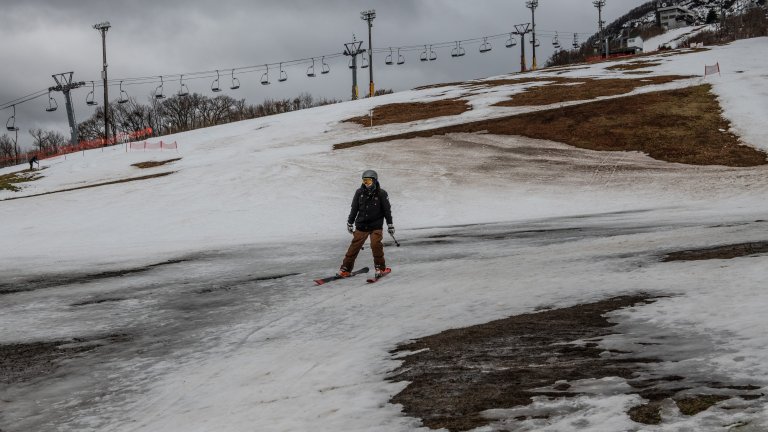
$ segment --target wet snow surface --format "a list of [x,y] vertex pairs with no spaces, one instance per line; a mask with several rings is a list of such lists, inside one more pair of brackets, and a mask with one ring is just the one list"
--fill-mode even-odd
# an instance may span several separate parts
[[[745,336],[724,329],[710,334],[705,326],[718,324],[717,314],[742,309],[730,298],[727,280],[758,271],[759,256],[721,262],[718,266],[661,262],[670,244],[692,244],[703,238],[747,238],[764,233],[767,223],[744,219],[724,225],[717,220],[670,220],[653,211],[628,211],[518,223],[479,224],[418,230],[387,251],[397,267],[390,279],[370,287],[359,277],[315,288],[310,279],[335,267],[341,244],[310,242],[304,245],[230,249],[182,256],[168,263],[99,274],[51,274],[47,281],[17,280],[23,291],[2,296],[3,344],[54,342],[18,360],[22,368],[38,368],[46,356],[58,355],[58,365],[31,376],[13,376],[3,394],[3,430],[243,430],[249,424],[264,424],[263,430],[303,430],[311,424],[317,430],[360,430],[366,425],[384,430],[412,430],[419,421],[396,415],[400,408],[386,402],[407,383],[385,380],[402,359],[387,352],[438,323],[441,328],[475,324],[535,309],[565,307],[618,295],[642,293],[667,296],[612,313],[615,335],[598,339],[600,350],[640,354],[659,361],[645,366],[646,376],[683,376],[690,382],[762,387],[764,375],[754,373],[766,367],[754,353],[737,353],[728,342]],[[576,399],[559,398],[546,391],[528,408],[487,412],[490,419],[531,418],[514,423],[523,431],[562,424],[573,430],[638,430],[625,413],[643,400],[626,383],[639,377],[598,377],[568,383],[580,394]],[[764,399],[759,397],[690,417],[668,406],[665,420],[671,425],[695,425],[700,431],[741,422],[760,423]],[[613,427],[594,429],[608,418]],[[510,428],[509,420],[494,424]],[[701,297],[724,301],[718,305]],[[4,357],[3,372],[10,366]]]
[[[536,108],[495,108],[490,105],[521,89],[500,86],[469,97],[474,108],[458,116],[369,128],[338,122],[368,113],[373,105],[463,96],[465,88],[446,88],[411,91],[162,137],[180,144],[180,154],[130,152],[114,147],[41,162],[44,178],[24,184],[22,192],[0,191],[0,199],[28,196],[0,203],[0,322],[0,429],[4,432],[114,431],[118,432],[365,431],[427,431],[420,418],[403,414],[404,406],[391,401],[410,384],[396,378],[408,355],[395,348],[443,332],[541,312],[539,326],[557,311],[623,297],[652,299],[605,312],[611,333],[587,339],[560,338],[552,353],[567,345],[609,358],[613,355],[655,359],[627,366],[632,374],[567,377],[538,389],[528,405],[482,406],[480,432],[501,430],[572,431],[760,431],[768,429],[765,389],[768,363],[765,309],[768,299],[765,245],[768,240],[768,168],[695,167],[661,162],[636,153],[586,151],[557,143],[510,136],[458,134],[331,151],[337,143],[525,112]],[[722,76],[707,77],[735,131],[748,146],[765,149],[768,142],[766,88],[768,57],[753,54],[765,49],[765,37],[660,60],[654,74],[700,74],[705,64],[721,63]],[[344,222],[362,170],[374,168],[391,198],[400,247],[385,247],[392,274],[373,286],[359,276],[317,287],[310,281],[334,273],[350,240]],[[139,170],[131,164],[164,160],[180,157],[168,176],[36,196],[30,196],[164,172],[162,167]],[[569,71],[563,76],[612,76],[603,63]],[[357,266],[371,265],[370,251],[362,251]],[[637,390],[645,378],[657,394]],[[682,402],[656,396],[673,390]],[[652,425],[633,421],[642,414]],[[675,86],[700,84],[700,78]]]

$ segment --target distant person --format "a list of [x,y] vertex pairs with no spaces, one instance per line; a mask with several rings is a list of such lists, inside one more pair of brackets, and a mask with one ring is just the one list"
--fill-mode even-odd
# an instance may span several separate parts
[[29,161],[30,166],[30,170],[34,170],[33,166],[36,162],[39,168],[39,162],[37,157],[35,154]]
[[346,227],[353,238],[337,275],[343,277],[348,277],[352,271],[356,259],[367,238],[370,237],[370,245],[374,261],[375,275],[378,278],[388,273],[392,270],[386,267],[382,240],[383,236],[383,223],[386,218],[389,234],[394,236],[395,230],[392,219],[391,208],[387,192],[380,187],[377,173],[372,170],[366,170],[362,175],[362,184],[355,193],[352,201],[351,208]]

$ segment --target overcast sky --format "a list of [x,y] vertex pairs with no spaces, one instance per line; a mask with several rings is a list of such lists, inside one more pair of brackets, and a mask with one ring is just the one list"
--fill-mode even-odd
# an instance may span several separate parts
[[[193,0],[3,0],[0,29],[0,104],[54,85],[51,74],[73,71],[75,81],[99,81],[102,59],[101,37],[92,25],[107,20],[113,25],[107,34],[108,75],[110,79],[179,74],[204,71],[231,69],[340,53],[354,35],[368,44],[367,24],[359,18],[361,10],[376,9],[372,38],[374,48],[420,45],[511,32],[516,24],[531,22],[531,15],[523,0],[394,0],[380,1],[336,0],[227,1]],[[494,41],[492,51],[480,55],[477,44],[466,46],[467,56],[452,59],[449,49],[437,50],[436,62],[419,62],[420,52],[408,52],[405,65],[384,65],[385,55],[374,55],[374,79],[377,89],[402,90],[425,84],[469,79],[519,71],[520,48],[504,48],[504,40]],[[328,61],[332,72],[312,78],[306,76],[307,64],[286,68],[288,80],[278,84],[276,70],[270,73],[272,84],[266,87],[259,83],[262,72],[237,75],[242,88],[229,91],[231,76],[221,76],[223,93],[256,105],[266,98],[292,97],[306,91],[317,97],[349,99],[351,94],[351,74],[345,57]],[[572,43],[573,33],[595,33],[598,13],[591,0],[539,0],[535,26],[540,33],[558,31],[564,46]],[[60,108],[52,113],[45,112],[47,96],[17,106],[16,121],[20,143],[30,143],[29,128],[57,129],[69,135],[62,94],[54,93]],[[609,23],[646,0],[606,0],[604,19]],[[90,87],[72,91],[78,122],[89,117],[94,109],[84,103]],[[537,62],[541,67],[553,51],[551,37],[538,36]],[[129,94],[146,104],[155,85],[127,87]],[[212,95],[210,78],[185,82],[191,91]],[[368,71],[363,68],[358,75],[361,96],[367,93]],[[179,81],[165,83],[166,95],[178,91]],[[96,99],[101,106],[104,91],[96,87]],[[110,86],[110,99],[114,100],[120,91]],[[4,122],[11,114],[10,108],[0,111]],[[530,66],[531,47],[527,42],[526,56]]]

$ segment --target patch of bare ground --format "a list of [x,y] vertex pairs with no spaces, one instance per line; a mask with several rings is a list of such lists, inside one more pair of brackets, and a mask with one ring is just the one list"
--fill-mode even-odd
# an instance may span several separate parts
[[[661,423],[661,401],[671,399],[685,407],[692,415],[730,397],[754,398],[757,387],[688,381],[686,377],[648,373],[659,359],[643,357],[642,353],[604,351],[599,346],[602,338],[610,334],[613,339],[617,337],[615,326],[604,315],[619,309],[645,304],[655,299],[642,295],[617,297],[560,309],[551,309],[512,317],[470,327],[449,330],[398,346],[392,353],[401,356],[404,363],[389,376],[390,381],[408,381],[409,385],[389,401],[395,404],[402,404],[405,415],[420,418],[424,426],[434,429],[445,428],[452,432],[468,430],[490,424],[495,420],[483,415],[485,410],[521,407],[519,413],[527,413],[523,407],[531,404],[533,397],[569,398],[581,395],[567,382],[612,377],[625,378],[631,387],[630,393],[638,394],[650,402],[629,409],[628,413],[634,421],[649,424]],[[730,389],[731,396],[717,395],[692,396],[684,393],[693,388]],[[549,418],[545,410],[514,417],[517,421],[536,418]],[[572,341],[587,341],[577,344]]]
[[422,86],[414,88],[413,90],[422,90],[431,89],[450,86],[457,86],[466,85],[470,83],[471,82],[451,82],[447,83],[440,83]]
[[606,67],[606,70],[619,71],[626,71],[646,68],[658,66],[662,63],[648,60],[640,60],[642,61],[637,61],[625,63],[622,63]]
[[607,79],[573,78],[557,78],[557,84],[553,85],[539,86],[529,88],[524,92],[512,96],[510,100],[499,102],[493,106],[515,107],[524,106],[537,106],[574,101],[589,100],[607,96],[614,96],[628,93],[640,87],[651,85],[664,84],[682,79],[691,78],[688,76],[655,76],[637,79],[627,79],[611,78]]
[[[450,330],[400,346],[391,353],[413,351],[389,379],[396,381],[410,381],[409,385],[391,399],[390,403],[401,404],[406,415],[420,418],[425,426],[434,429],[445,428],[451,431],[464,431],[489,424],[490,420],[481,415],[484,410],[530,405],[533,396],[547,395],[535,389],[554,385],[558,381],[617,376],[629,379],[634,369],[630,362],[612,362],[606,357],[601,357],[602,350],[594,346],[574,346],[571,341],[597,338],[609,334],[613,325],[603,315],[611,311],[649,301],[647,296],[626,296],[565,308],[520,315],[471,327]],[[565,396],[559,392],[555,392],[556,397]]]
[[20,197],[13,197],[4,199],[0,201],[4,201],[28,198],[65,192],[98,187],[143,180],[167,176],[174,173],[176,171],[169,171],[171,172],[166,172],[155,174],[118,180],[73,188],[70,188],[54,191],[37,194],[28,195]]
[[1,175],[0,176],[0,190],[7,190],[17,192],[22,189],[15,185],[20,183],[33,181],[43,177],[35,171],[31,170],[23,170],[17,172]]
[[151,168],[168,164],[182,159],[180,158],[171,159],[162,161],[149,161],[137,163],[130,165],[138,168],[143,169]]
[[447,99],[428,102],[399,103],[379,106],[372,110],[373,119],[368,115],[346,119],[344,122],[356,123],[366,127],[397,123],[402,123],[433,118],[437,117],[457,115],[470,110],[472,108],[466,100]]
[[759,254],[768,253],[768,241],[760,241],[719,246],[709,248],[679,251],[667,254],[662,260],[663,262],[680,261],[707,260],[712,259],[729,259]]
[[473,122],[426,130],[337,144],[333,149],[343,149],[371,143],[457,133],[488,133],[500,135],[516,135],[559,142],[585,149],[603,151],[640,151],[657,160],[696,165],[719,165],[741,167],[762,165],[766,163],[766,153],[741,144],[736,136],[728,132],[731,124],[722,117],[720,107],[709,84],[686,88],[629,96],[487,120]]

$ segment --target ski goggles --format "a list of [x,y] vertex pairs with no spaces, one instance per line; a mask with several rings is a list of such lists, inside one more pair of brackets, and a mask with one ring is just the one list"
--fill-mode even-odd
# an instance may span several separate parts
[[372,184],[374,180],[371,178],[363,178],[362,181],[364,184],[368,185]]

